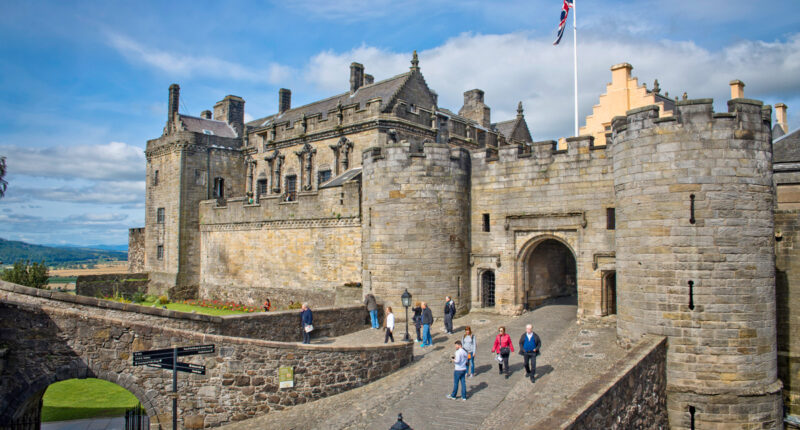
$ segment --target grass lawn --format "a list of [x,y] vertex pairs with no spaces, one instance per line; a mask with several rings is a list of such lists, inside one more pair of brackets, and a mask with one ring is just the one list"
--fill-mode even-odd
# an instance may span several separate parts
[[[200,314],[212,315],[219,316],[224,315],[241,314],[245,312],[229,310],[215,309],[199,306],[190,305],[181,303],[170,303],[166,305],[167,309],[190,313],[193,311]],[[137,303],[143,306],[152,306],[155,302],[146,302]],[[158,307],[165,306],[159,304],[156,306]]]
[[117,385],[107,381],[91,378],[86,379],[72,379],[54,383],[48,387],[43,397],[42,422],[70,420],[99,417],[123,416],[126,409],[136,406],[139,401],[132,393]]

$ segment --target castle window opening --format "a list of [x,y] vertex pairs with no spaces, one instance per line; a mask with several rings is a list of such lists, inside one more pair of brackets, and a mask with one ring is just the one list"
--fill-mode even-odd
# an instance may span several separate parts
[[615,230],[615,208],[607,208],[606,210],[607,224],[607,230]]
[[482,307],[495,307],[495,276],[494,271],[490,270],[485,270],[481,275],[481,291]]
[[318,172],[318,187],[324,183],[328,182],[331,178],[331,170],[322,170]]
[[483,232],[490,232],[490,214],[486,213],[485,212],[482,216],[483,222],[483,229],[482,227]]
[[214,180],[213,194],[213,198],[219,199],[224,198],[224,178],[219,177],[215,177]]
[[153,176],[152,186],[157,186],[159,181],[159,170],[155,170]]
[[289,202],[296,201],[297,197],[296,193],[297,177],[296,175],[290,175],[286,177],[286,188],[285,201]]
[[157,224],[164,224],[165,222],[165,208],[158,208],[157,211]]
[[163,260],[163,256],[164,252],[163,245],[158,245],[157,248],[157,259],[159,260]]
[[267,184],[267,180],[265,179],[261,179],[257,181],[257,191],[258,195],[266,195],[268,192]]

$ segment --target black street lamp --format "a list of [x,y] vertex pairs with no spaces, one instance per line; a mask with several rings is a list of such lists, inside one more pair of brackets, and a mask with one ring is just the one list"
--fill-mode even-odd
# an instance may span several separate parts
[[403,421],[402,414],[398,414],[398,418],[397,422],[388,430],[413,430],[410,426]]
[[401,297],[402,304],[405,308],[406,314],[406,330],[403,341],[410,341],[408,329],[408,309],[411,304],[411,295],[406,288]]

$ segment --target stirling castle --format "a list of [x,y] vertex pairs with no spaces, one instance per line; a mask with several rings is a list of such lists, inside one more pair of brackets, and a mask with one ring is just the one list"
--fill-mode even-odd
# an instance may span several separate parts
[[776,105],[778,122],[772,127],[772,107],[743,97],[743,83],[734,80],[727,112],[713,112],[712,99],[672,99],[637,83],[628,64],[613,66],[611,83],[579,136],[556,141],[533,141],[520,103],[515,119],[493,123],[481,89],[467,91],[458,114],[438,106],[437,94],[427,86],[415,52],[408,72],[376,83],[358,62],[350,65],[350,91],[303,106],[292,107],[290,90],[280,89],[276,114],[245,123],[245,100],[231,94],[197,117],[178,112],[180,87],[170,86],[168,117],[161,136],[147,143],[146,227],[131,230],[132,269],[150,272],[151,289],[180,297],[187,296],[248,302],[301,300],[329,306],[354,285],[398,310],[405,289],[418,301],[437,303],[450,294],[462,313],[472,310],[517,314],[563,295],[577,298],[578,319],[616,321],[619,343],[629,343],[648,333],[667,337],[668,416],[672,428],[723,428],[780,428],[784,412],[800,415],[800,348],[796,342],[800,307],[800,259],[794,246],[800,239],[799,133],[788,132],[784,105]]

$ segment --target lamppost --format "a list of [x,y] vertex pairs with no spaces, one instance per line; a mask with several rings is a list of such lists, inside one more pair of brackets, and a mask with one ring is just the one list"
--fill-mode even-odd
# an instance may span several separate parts
[[388,430],[412,430],[412,428],[407,424],[403,421],[402,414],[398,414],[398,418],[397,422]]
[[403,341],[410,341],[408,329],[408,309],[411,304],[411,295],[406,288],[401,297],[402,304],[405,308],[406,316],[406,322],[405,320],[406,329]]

